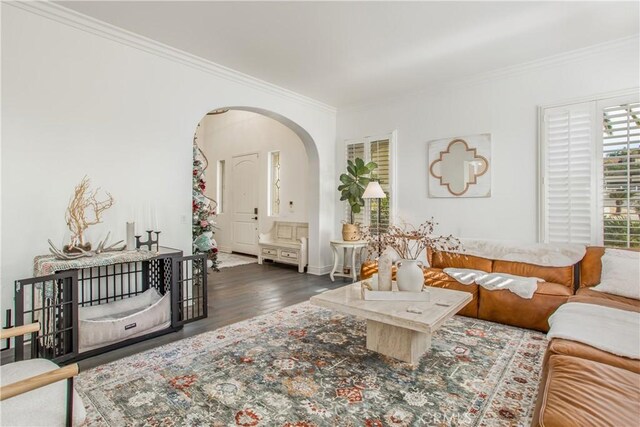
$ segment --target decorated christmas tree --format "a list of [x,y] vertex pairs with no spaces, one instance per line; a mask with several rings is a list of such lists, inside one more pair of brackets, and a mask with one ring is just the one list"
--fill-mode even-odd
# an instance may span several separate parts
[[213,236],[215,228],[215,216],[216,202],[205,195],[206,186],[205,177],[205,171],[208,166],[208,162],[204,154],[197,144],[197,138],[194,134],[193,147],[193,183],[192,200],[193,220],[192,224],[193,246],[193,253],[206,253],[208,260],[208,267],[218,271],[217,255],[218,251],[217,244]]

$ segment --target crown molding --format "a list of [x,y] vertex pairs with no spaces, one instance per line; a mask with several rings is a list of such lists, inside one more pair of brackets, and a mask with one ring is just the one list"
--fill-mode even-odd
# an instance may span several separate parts
[[392,103],[422,95],[428,96],[440,94],[447,90],[486,83],[500,79],[512,77],[533,71],[551,68],[559,65],[572,63],[599,54],[637,46],[640,41],[640,33],[631,36],[613,40],[562,53],[532,61],[484,72],[428,87],[415,91],[411,91],[385,98],[340,107],[340,111],[355,111],[364,110],[385,103]]
[[539,111],[540,111],[546,108],[558,107],[587,102],[598,101],[604,101],[613,98],[617,98],[631,96],[638,96],[640,93],[640,86],[602,93],[598,93],[580,97],[567,99],[561,101],[548,104],[543,104],[538,107]]
[[336,108],[311,98],[221,65],[132,32],[96,19],[60,5],[46,1],[2,1],[3,5],[9,5],[94,35],[149,53],[238,84],[246,86],[330,113],[336,114]]
[[638,43],[640,39],[640,33],[635,35],[608,41],[539,59],[482,73],[466,78],[461,79],[455,83],[461,85],[481,83],[487,81],[519,75],[530,71],[551,68],[558,65],[575,62],[594,55],[626,48]]

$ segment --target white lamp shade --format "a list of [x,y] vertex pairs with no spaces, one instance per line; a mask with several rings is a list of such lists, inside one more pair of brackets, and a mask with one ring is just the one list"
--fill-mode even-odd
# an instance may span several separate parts
[[379,183],[379,182],[375,181],[371,181],[367,186],[362,197],[365,199],[373,199],[371,198],[379,199],[386,198],[386,195]]

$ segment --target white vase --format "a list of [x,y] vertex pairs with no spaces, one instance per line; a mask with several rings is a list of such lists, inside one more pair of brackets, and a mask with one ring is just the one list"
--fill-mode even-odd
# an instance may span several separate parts
[[397,281],[398,290],[401,291],[420,292],[422,289],[424,284],[423,265],[421,261],[403,259],[396,263],[398,269],[396,277]]

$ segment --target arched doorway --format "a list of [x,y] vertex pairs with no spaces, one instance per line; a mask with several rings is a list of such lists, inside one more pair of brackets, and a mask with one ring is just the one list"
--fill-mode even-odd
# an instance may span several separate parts
[[[217,231],[219,240],[218,249],[227,252],[235,252],[257,254],[257,232],[255,251],[246,239],[237,238],[251,227],[251,217],[256,219],[258,232],[265,232],[275,220],[305,222],[309,223],[309,246],[310,258],[318,251],[319,195],[319,167],[317,147],[308,132],[291,120],[279,114],[259,108],[238,106],[230,106],[215,109],[206,114],[198,125],[226,117],[226,127],[234,127],[229,122],[230,117],[256,116],[263,122],[272,122],[278,127],[283,129],[298,142],[297,150],[303,155],[296,154],[296,177],[288,177],[297,186],[304,185],[303,189],[297,188],[297,196],[289,197],[288,193],[280,202],[281,214],[271,212],[273,201],[260,195],[260,203],[254,206],[260,206],[257,212],[245,212],[247,221],[231,219],[235,200],[227,195],[235,189],[231,179],[233,168],[244,168],[243,177],[246,172],[245,190],[251,190],[251,186],[246,183],[256,181],[263,192],[269,184],[265,182],[266,176],[255,176],[251,174],[254,165],[259,162],[260,168],[265,170],[267,162],[271,165],[272,154],[279,154],[279,151],[266,151],[254,144],[248,148],[231,150],[225,146],[225,153],[233,152],[237,154],[221,161],[219,156],[211,155],[210,142],[202,140],[204,133],[200,134],[199,146],[210,153],[205,156],[209,164],[204,179],[207,185],[206,196],[214,201],[217,217],[221,226]],[[196,227],[199,233],[203,230],[194,225],[193,235],[197,238]],[[233,140],[222,138],[224,144],[234,144]],[[197,222],[202,218],[194,217]],[[260,151],[260,160],[256,157]],[[234,235],[232,243],[230,233]],[[199,185],[194,181],[195,188]],[[226,183],[220,184],[223,179]]]

